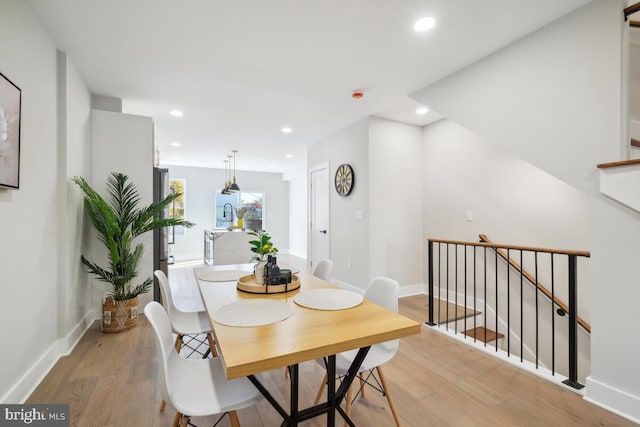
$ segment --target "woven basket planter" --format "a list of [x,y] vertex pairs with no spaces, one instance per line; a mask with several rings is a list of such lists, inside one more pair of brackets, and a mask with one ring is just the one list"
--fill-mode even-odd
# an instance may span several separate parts
[[138,297],[123,301],[114,301],[112,297],[106,297],[103,301],[101,328],[102,332],[119,332],[135,326],[138,322]]

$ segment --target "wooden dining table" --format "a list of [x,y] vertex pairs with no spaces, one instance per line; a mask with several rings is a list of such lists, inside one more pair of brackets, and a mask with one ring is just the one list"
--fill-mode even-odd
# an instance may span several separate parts
[[[299,292],[321,288],[335,288],[335,286],[304,272],[299,274],[301,287],[294,291],[277,294],[253,294],[236,290],[236,282],[211,282],[198,279],[198,284],[205,306],[210,318],[217,347],[228,379],[248,377],[274,408],[283,418],[282,425],[296,426],[300,422],[326,413],[328,426],[334,426],[337,411],[349,425],[354,425],[340,405],[371,345],[420,333],[421,324],[366,300],[354,307],[340,310],[321,310],[306,308],[295,303],[293,299]],[[283,301],[292,306],[293,314],[284,320],[263,326],[248,327],[226,326],[213,320],[215,312],[221,307],[239,300],[253,298],[265,298]],[[328,389],[326,402],[304,409],[298,408],[298,363],[325,357],[327,362]],[[256,375],[263,372],[288,366],[290,374],[290,406],[288,411],[280,405]],[[360,349],[347,375],[340,384],[339,388],[335,390],[335,355],[342,351]]]

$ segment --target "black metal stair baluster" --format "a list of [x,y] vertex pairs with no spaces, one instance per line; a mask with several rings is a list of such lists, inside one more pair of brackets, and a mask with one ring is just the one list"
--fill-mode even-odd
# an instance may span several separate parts
[[441,248],[441,244],[439,241],[438,246],[438,325],[441,325],[441,291],[441,265],[442,259],[441,252],[442,254]]
[[454,332],[456,335],[458,331],[457,328],[457,321],[458,299],[458,290],[457,292],[458,284],[458,245],[456,244],[454,245],[455,255],[455,264],[454,262],[455,269],[454,280],[455,278],[454,285],[454,304],[455,308],[454,315]]
[[[467,308],[466,309],[467,300],[467,257],[468,247],[465,243],[464,248],[464,332],[468,331],[467,330],[467,312],[466,314]],[[465,333],[465,337],[466,339],[466,335]]]
[[[498,247],[494,247],[495,252],[494,256],[495,262],[495,327],[496,339],[494,344],[496,353],[498,350],[498,344],[497,340],[498,326],[499,321],[498,318]],[[486,339],[486,326],[485,329],[485,341]]]
[[538,253],[536,250],[534,253],[535,275],[535,350],[536,370],[539,366],[539,333],[538,329],[539,325],[539,318],[538,289],[539,291],[538,282]]
[[449,243],[447,243],[446,248],[446,320],[445,318],[446,326],[445,328],[448,332],[449,314],[449,247]]
[[551,292],[552,296],[551,301],[551,318],[552,326],[551,330],[552,338],[552,376],[556,375],[555,374],[555,303],[554,280],[554,255],[555,254],[551,253],[551,261],[550,259],[551,267]]
[[484,246],[484,302],[483,315],[484,331],[485,329],[484,336],[485,336],[484,343],[485,348],[486,346],[486,339],[487,317],[487,263],[487,258],[486,260],[487,252],[487,248],[488,247]]
[[428,319],[427,324],[431,326],[435,326],[434,319],[434,292],[433,269],[433,241],[429,238],[428,245],[428,281],[428,290],[429,294],[428,303]]
[[569,366],[569,378],[562,383],[577,389],[581,389],[585,386],[578,383],[577,374],[578,376],[577,329],[577,255],[568,255],[569,267],[569,275],[568,279],[569,293],[569,299],[568,303],[569,309],[569,358],[568,362]]
[[520,358],[523,363],[523,344],[524,340],[523,329],[523,311],[524,307],[523,302],[523,273],[524,269],[523,258],[523,251],[521,248],[520,253]]
[[[473,276],[473,299],[474,315],[473,320],[474,318],[474,331],[476,330],[477,326],[477,302],[476,304],[477,296],[477,288],[476,284],[477,274],[477,254],[476,252],[477,246],[473,246],[473,254],[474,258],[473,263],[474,267]],[[474,342],[476,342],[476,334],[474,333]]]
[[507,280],[507,356],[510,357],[510,299],[510,251],[507,247],[507,266],[506,270]]

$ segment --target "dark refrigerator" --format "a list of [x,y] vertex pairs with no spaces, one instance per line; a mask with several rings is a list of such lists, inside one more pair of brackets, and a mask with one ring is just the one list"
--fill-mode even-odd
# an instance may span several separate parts
[[[170,260],[169,249],[169,226],[163,228],[154,230],[153,248],[154,256],[154,271],[161,270],[167,275],[168,271],[168,265]],[[170,191],[169,176],[168,169],[164,168],[153,168],[153,198],[154,202],[158,202],[166,198]],[[158,281],[154,274],[153,297],[155,301],[161,302],[161,298]],[[161,217],[167,218],[170,210],[166,209],[160,212]]]

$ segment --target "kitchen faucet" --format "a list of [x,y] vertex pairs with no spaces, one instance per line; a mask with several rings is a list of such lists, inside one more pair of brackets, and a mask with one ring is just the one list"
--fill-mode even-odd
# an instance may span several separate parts
[[229,206],[229,210],[228,212],[230,216],[230,221],[229,219],[230,225],[230,227],[233,223],[233,208],[232,204],[228,203],[225,203],[223,206],[223,218],[227,219],[227,212],[226,208],[227,204]]

